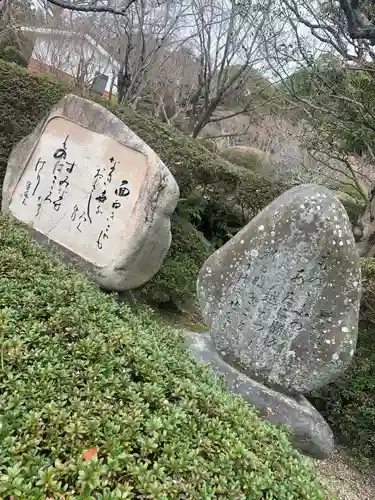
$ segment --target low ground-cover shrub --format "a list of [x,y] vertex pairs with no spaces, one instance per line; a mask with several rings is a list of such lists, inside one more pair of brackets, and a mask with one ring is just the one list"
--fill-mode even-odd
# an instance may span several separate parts
[[179,334],[156,324],[147,310],[131,311],[100,291],[80,275],[61,265],[31,241],[24,230],[0,216],[0,498],[38,499],[43,498],[187,498],[286,499],[324,499],[313,473],[297,452],[293,451],[284,432],[264,422],[240,399],[229,394],[184,352]]

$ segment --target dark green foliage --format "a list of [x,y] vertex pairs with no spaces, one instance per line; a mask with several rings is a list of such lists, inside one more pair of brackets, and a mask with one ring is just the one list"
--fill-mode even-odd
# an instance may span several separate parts
[[[3,36],[0,35],[0,60],[16,64],[25,68],[28,66],[28,62],[33,50],[33,44],[30,39],[29,41],[18,28],[9,29],[9,24],[4,31],[3,29]],[[12,16],[12,9],[15,8],[13,0],[11,3],[11,18]],[[22,25],[22,20],[20,19],[12,25],[17,24]],[[0,25],[0,34],[3,28]]]
[[148,300],[159,302],[169,302],[182,303],[194,297],[196,292],[196,280],[201,266],[204,262],[214,250],[214,247],[204,238],[203,234],[199,231],[190,223],[176,214],[172,218],[172,243],[166,259],[162,269],[142,290],[142,295],[145,295]]
[[9,62],[14,63],[18,65],[23,67],[27,67],[28,65],[28,60],[17,46],[10,45],[3,48],[0,48],[0,59]]
[[2,185],[2,181],[5,174],[8,158],[13,147],[22,139],[29,134],[50,108],[54,104],[69,91],[68,87],[43,75],[31,75],[18,66],[0,61],[0,114],[1,118],[0,123],[0,185]]
[[375,313],[375,258],[365,258],[362,263],[362,278],[361,327],[359,332],[358,343],[353,362],[343,375],[335,382],[312,394],[309,399],[327,420],[334,430],[337,439],[348,447],[370,458],[375,458],[375,360],[374,337]]
[[196,224],[197,227],[211,243],[215,249],[219,248],[237,233],[241,229],[246,225],[248,221],[242,212],[234,209],[230,210],[225,206],[219,203],[215,200],[206,200],[204,206],[204,211],[200,219]]
[[[187,219],[204,231],[205,236],[211,238],[215,246],[221,244],[246,223],[249,218],[255,214],[285,189],[282,185],[275,185],[245,169],[234,166],[212,153],[197,141],[191,140],[173,129],[151,118],[140,114],[131,108],[119,107],[106,100],[89,96],[108,108],[155,150],[174,175],[179,185],[182,199],[204,199],[200,220]],[[16,66],[0,61],[0,176],[0,187],[5,173],[8,157],[14,145],[31,132],[36,125],[57,101],[71,90],[64,83],[58,82],[46,76],[31,74]],[[197,231],[189,235],[190,250],[188,256],[184,253],[178,254],[178,249],[186,244],[175,240],[167,261],[155,279],[145,288],[144,293],[149,289],[153,296],[168,296],[178,300],[195,290],[196,272],[203,261],[200,251],[195,255],[193,248],[208,245]],[[173,233],[174,240],[178,239],[180,232]],[[221,207],[218,214],[212,207]],[[155,293],[157,284],[161,286],[159,292]],[[182,289],[177,288],[180,279]],[[196,245],[191,244],[196,237]]]
[[[231,395],[217,382],[210,378],[205,369],[196,365],[183,350],[179,333],[156,325],[149,310],[138,310],[136,314],[101,292],[78,274],[62,266],[31,241],[24,230],[0,217],[0,497],[32,500],[42,498],[178,498],[201,499],[231,498],[235,499],[316,500],[325,498],[312,472],[297,452],[293,451],[284,432],[262,421],[244,401]],[[83,451],[98,448],[98,457],[88,461],[83,460]]]

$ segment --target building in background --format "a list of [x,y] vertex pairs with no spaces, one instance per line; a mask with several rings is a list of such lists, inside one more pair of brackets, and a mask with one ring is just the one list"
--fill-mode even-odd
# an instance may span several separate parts
[[21,32],[32,41],[33,47],[32,53],[28,63],[28,71],[33,72],[48,72],[82,87],[90,88],[93,92],[106,97],[115,96],[117,92],[117,77],[119,70],[119,63],[103,48],[101,44],[88,34],[50,27],[22,27]]

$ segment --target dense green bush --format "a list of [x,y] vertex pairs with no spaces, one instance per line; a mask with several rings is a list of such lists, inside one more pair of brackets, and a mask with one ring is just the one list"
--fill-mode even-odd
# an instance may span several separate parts
[[[108,108],[153,148],[171,170],[179,184],[182,198],[193,199],[199,197],[203,200],[199,221],[188,219],[193,224],[197,223],[207,238],[212,239],[214,246],[225,241],[251,217],[284,190],[283,186],[271,184],[268,180],[261,178],[246,170],[230,164],[211,152],[197,141],[188,138],[171,128],[151,118],[140,114],[132,109],[115,105],[106,100],[89,96]],[[66,84],[55,80],[45,75],[29,74],[18,66],[0,61],[0,189],[10,152],[15,144],[31,132],[35,126],[58,100],[71,90]],[[177,301],[183,300],[187,293],[193,294],[195,289],[196,273],[202,262],[201,246],[207,248],[208,244],[197,231],[189,233],[190,252],[188,256],[184,253],[178,254],[178,249],[186,246],[184,241],[176,241],[182,233],[178,231],[173,234],[174,244],[167,260],[155,279],[142,291],[146,295],[149,288],[151,296],[168,296]],[[220,217],[211,209],[220,206]],[[191,243],[195,237],[197,242]],[[159,284],[161,289],[155,290]],[[195,255],[195,248],[199,249]]]
[[269,166],[269,158],[267,154],[263,151],[257,148],[253,147],[239,145],[237,146],[231,146],[224,149],[219,153],[221,157],[236,165],[241,166],[254,172],[261,172],[264,168]]
[[357,222],[365,210],[366,206],[364,200],[359,200],[346,193],[342,191],[335,191],[334,196],[342,203],[348,214],[350,220],[353,225]]
[[175,498],[206,499],[213,498],[295,500],[324,498],[313,473],[297,452],[291,449],[286,433],[262,421],[244,401],[231,395],[209,376],[205,368],[197,366],[184,351],[178,332],[157,326],[148,310],[138,310],[136,314],[104,294],[74,271],[62,266],[31,241],[24,230],[0,217],[0,498],[21,498],[29,500],[43,498]]
[[143,288],[142,293],[147,300],[155,301],[160,303],[169,302],[182,303],[189,300],[196,295],[196,281],[201,266],[204,262],[214,250],[212,246],[194,226],[184,219],[175,214],[172,218],[172,231],[173,237],[171,246],[161,272],[160,272]]
[[375,325],[375,258],[362,258],[362,281],[361,312],[361,320],[363,323]]
[[36,125],[43,117],[48,109],[69,91],[69,88],[43,75],[33,76],[14,64],[9,64],[0,60],[0,177],[0,185],[5,174],[8,158],[13,147],[18,142],[30,133]]
[[23,67],[27,67],[28,65],[28,61],[27,59],[18,47],[13,45],[9,45],[2,48],[0,48],[0,59],[9,62],[11,62]]

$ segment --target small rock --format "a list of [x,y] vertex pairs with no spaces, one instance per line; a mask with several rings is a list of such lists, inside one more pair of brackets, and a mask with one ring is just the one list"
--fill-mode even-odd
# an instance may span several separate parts
[[228,388],[231,392],[241,397],[252,406],[256,407],[262,417],[276,425],[284,425],[289,427],[291,431],[290,437],[293,445],[303,453],[319,459],[328,458],[335,449],[334,437],[329,425],[314,407],[302,396],[297,395],[293,397],[282,394],[267,387],[247,377],[223,361],[216,353],[209,334],[200,334],[184,330],[185,346],[196,361],[201,364],[209,363],[213,373],[224,378]]

